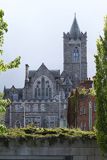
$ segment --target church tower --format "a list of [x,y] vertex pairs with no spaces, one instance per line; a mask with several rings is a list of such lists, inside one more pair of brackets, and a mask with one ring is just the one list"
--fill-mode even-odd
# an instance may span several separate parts
[[87,33],[82,33],[79,28],[76,17],[76,15],[75,15],[72,26],[71,27],[70,32],[66,33],[63,33],[63,43],[64,51],[63,49],[64,59],[64,65],[63,63],[64,70],[62,74],[62,77],[69,76],[70,79],[73,85],[72,87],[75,88],[79,84],[81,80],[85,80],[87,77]]

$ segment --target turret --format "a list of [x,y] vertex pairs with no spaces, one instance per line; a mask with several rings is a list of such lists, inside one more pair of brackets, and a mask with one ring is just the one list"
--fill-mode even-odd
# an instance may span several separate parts
[[[75,14],[73,22],[70,31],[66,34],[65,32],[63,35],[64,51],[63,50],[64,56],[64,71],[65,75],[68,75],[73,85],[71,86],[74,88],[78,86],[81,81],[87,78],[87,32],[83,33],[80,31],[78,23],[77,24],[76,14]],[[67,76],[63,77],[66,78],[66,77]]]

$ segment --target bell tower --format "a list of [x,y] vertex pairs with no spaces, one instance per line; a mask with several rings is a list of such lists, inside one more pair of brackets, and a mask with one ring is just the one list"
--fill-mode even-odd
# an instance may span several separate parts
[[75,88],[79,84],[81,80],[85,80],[87,77],[87,33],[82,33],[79,28],[76,17],[76,13],[75,15],[72,26],[71,27],[70,32],[66,33],[63,33],[63,48],[64,46],[63,52],[64,60],[63,69],[64,75],[69,75],[70,78],[73,84],[73,88]]

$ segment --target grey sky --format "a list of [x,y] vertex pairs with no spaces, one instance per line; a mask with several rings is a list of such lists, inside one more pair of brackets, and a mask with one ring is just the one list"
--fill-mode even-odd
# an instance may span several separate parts
[[21,64],[19,68],[14,70],[8,71],[4,73],[0,73],[0,88],[1,92],[4,86],[9,87],[14,84],[15,86],[19,88],[23,87],[25,74],[24,72],[25,68],[25,64],[28,63],[31,70],[38,69],[42,62],[44,62],[46,66],[50,69],[58,69],[63,70],[63,32],[69,32],[74,16],[75,11],[77,15],[77,19],[81,32],[87,32],[88,36],[87,42],[88,64],[88,77],[92,77],[95,73],[94,55],[96,52],[96,40],[102,32],[103,28],[104,16],[107,15],[107,1],[105,0],[100,1],[96,0],[0,0],[0,8],[4,9],[5,15],[5,19],[9,25],[7,30],[9,30],[7,34],[5,34],[5,38],[4,49],[5,53],[2,57],[8,62],[14,58],[19,55],[21,56]]

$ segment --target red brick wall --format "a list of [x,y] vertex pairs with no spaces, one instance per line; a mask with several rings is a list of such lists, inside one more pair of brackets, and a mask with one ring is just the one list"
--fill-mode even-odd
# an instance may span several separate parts
[[93,127],[95,124],[95,113],[96,115],[94,104],[95,106],[95,96],[86,95],[82,95],[82,97],[80,94],[79,99],[79,103],[77,113],[77,127],[82,129],[83,130],[89,130],[89,102],[91,102],[92,106],[92,128],[90,129],[93,129]]

